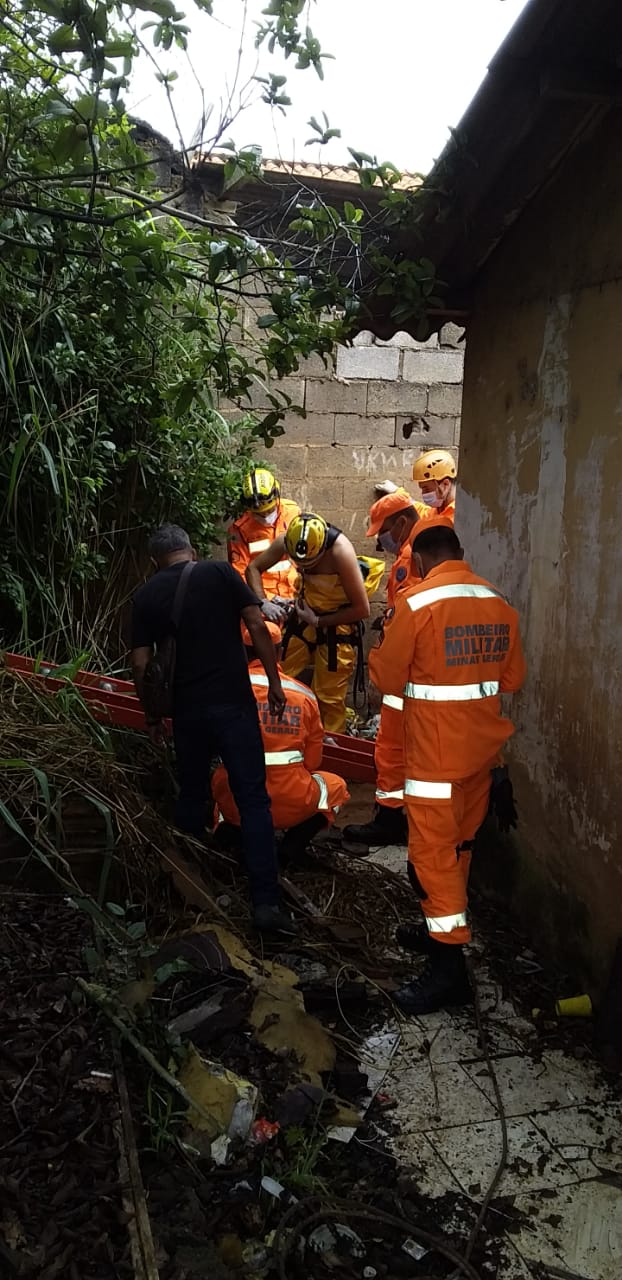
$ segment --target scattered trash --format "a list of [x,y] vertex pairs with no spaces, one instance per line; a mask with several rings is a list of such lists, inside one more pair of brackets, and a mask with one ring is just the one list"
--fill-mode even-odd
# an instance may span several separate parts
[[[192,969],[214,973],[226,973],[236,966],[231,959],[226,946],[221,945],[218,935],[219,927],[210,925],[203,930],[198,928],[189,933],[167,939],[161,946],[151,962],[153,970],[157,972],[166,964],[182,960],[186,962]],[[225,929],[221,931],[235,942],[234,935],[229,935]]]
[[199,1005],[179,1015],[168,1024],[169,1031],[179,1035],[187,1034],[210,1019],[212,1015],[220,1011],[226,994],[226,987],[220,987],[213,995]]
[[308,1237],[308,1245],[315,1252],[319,1254],[335,1254],[340,1244],[351,1257],[358,1258],[364,1258],[366,1254],[366,1248],[360,1237],[347,1225],[340,1223],[334,1223],[333,1225],[323,1224],[315,1228]]
[[559,999],[555,1002],[554,1010],[537,1007],[532,1008],[531,1013],[533,1019],[542,1023],[544,1028],[551,1029],[555,1027],[554,1017],[568,1017],[589,1018],[594,1013],[590,995],[581,995],[574,997]]
[[277,1122],[272,1122],[264,1118],[260,1118],[253,1123],[251,1131],[251,1141],[253,1145],[264,1145],[276,1137],[280,1129],[280,1124]]
[[276,1112],[280,1126],[284,1129],[295,1126],[301,1126],[314,1110],[319,1111],[323,1103],[329,1096],[324,1089],[306,1082],[302,1082],[294,1087],[287,1089],[278,1102]]
[[368,740],[374,740],[376,739],[380,723],[380,715],[373,715],[358,731],[358,737]]
[[284,1050],[295,1055],[301,1076],[321,1086],[321,1074],[333,1070],[337,1053],[331,1039],[318,1020],[306,1013],[302,993],[274,979],[268,979],[261,983],[248,1020],[255,1029],[255,1039],[274,1054]]
[[[244,1141],[248,1138],[255,1115],[259,1090],[250,1082],[243,1079],[220,1064],[203,1059],[193,1048],[179,1073],[179,1081],[199,1110],[189,1110],[188,1119],[191,1128],[199,1132],[206,1132],[214,1145],[214,1140],[224,1135],[233,1140]],[[218,1153],[222,1155],[223,1144],[219,1144]]]
[[589,995],[585,994],[578,996],[557,1000],[555,1004],[555,1011],[558,1016],[567,1017],[591,1017],[593,1010],[592,1002]]
[[280,957],[282,963],[293,971],[297,976],[299,981],[302,986],[317,984],[326,981],[330,975],[328,969],[324,964],[310,959],[306,956],[286,953]]
[[410,1237],[404,1243],[402,1247],[402,1251],[415,1260],[420,1261],[429,1251]]
[[281,1183],[269,1176],[266,1175],[261,1178],[261,1188],[276,1199],[278,1199],[285,1193],[285,1189]]
[[267,1267],[270,1261],[270,1251],[264,1242],[258,1241],[251,1241],[246,1244],[242,1251],[242,1263],[247,1272],[255,1275]]
[[387,1111],[395,1108],[397,1104],[397,1100],[391,1095],[384,1093],[378,1093],[375,1100],[378,1107],[383,1111]]
[[211,1143],[210,1152],[211,1157],[215,1164],[220,1167],[224,1166],[228,1161],[231,1150],[231,1140],[226,1134],[222,1134]]
[[[365,1115],[384,1079],[401,1038],[399,1031],[385,1026],[381,1031],[370,1036],[361,1044],[360,1055],[367,1077],[367,1088],[360,1105],[361,1119]],[[356,1131],[356,1125],[333,1125],[328,1131],[328,1137],[344,1143],[349,1143]],[[366,1065],[371,1058],[372,1065]]]

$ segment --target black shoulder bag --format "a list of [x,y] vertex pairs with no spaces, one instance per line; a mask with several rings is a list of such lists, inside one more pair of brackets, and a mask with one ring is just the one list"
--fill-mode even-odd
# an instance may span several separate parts
[[189,561],[183,569],[176,589],[170,621],[170,629],[159,644],[156,652],[149,660],[144,672],[142,701],[147,721],[157,722],[172,715],[173,689],[175,676],[177,632],[181,616],[190,575],[195,566],[195,561]]

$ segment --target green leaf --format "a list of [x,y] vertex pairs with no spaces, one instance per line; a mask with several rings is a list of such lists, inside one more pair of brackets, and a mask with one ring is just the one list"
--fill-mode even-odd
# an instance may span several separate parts
[[130,937],[134,940],[138,940],[142,938],[146,935],[146,925],[145,921],[140,921],[128,925],[127,930]]
[[259,316],[257,320],[257,327],[261,329],[269,328],[279,323],[279,318],[275,315],[270,313],[266,313]]
[[183,386],[177,397],[175,404],[174,413],[176,418],[182,417],[189,409],[196,395],[196,388],[194,382],[190,382]]
[[51,53],[59,55],[71,52],[80,52],[82,49],[82,41],[76,37],[75,30],[73,26],[66,24],[62,24],[48,38],[47,45]]
[[75,160],[78,156],[82,156],[88,144],[88,137],[86,125],[72,122],[63,126],[59,131],[52,147],[52,153],[55,159],[59,164],[63,164],[70,160]]
[[39,440],[38,445],[44,458],[50,478],[54,495],[59,498],[60,496],[60,487],[56,465],[49,449],[43,441]]

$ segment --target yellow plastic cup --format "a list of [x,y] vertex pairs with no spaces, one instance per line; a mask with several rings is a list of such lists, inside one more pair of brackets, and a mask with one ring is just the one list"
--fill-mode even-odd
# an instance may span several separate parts
[[581,995],[556,1001],[555,1007],[555,1011],[558,1016],[569,1017],[590,1017],[593,1011],[592,1002],[588,994]]

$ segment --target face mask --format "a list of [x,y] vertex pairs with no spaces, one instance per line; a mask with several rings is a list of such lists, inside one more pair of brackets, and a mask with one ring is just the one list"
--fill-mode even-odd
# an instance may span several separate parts
[[442,500],[441,496],[437,492],[433,491],[434,492],[426,492],[421,494],[421,501],[429,507],[436,508],[440,507]]
[[390,531],[378,534],[378,540],[383,550],[395,556],[400,552],[400,544],[395,541]]
[[260,515],[259,518],[266,524],[271,526],[275,524],[278,518],[278,508],[275,508],[272,512],[265,514]]

